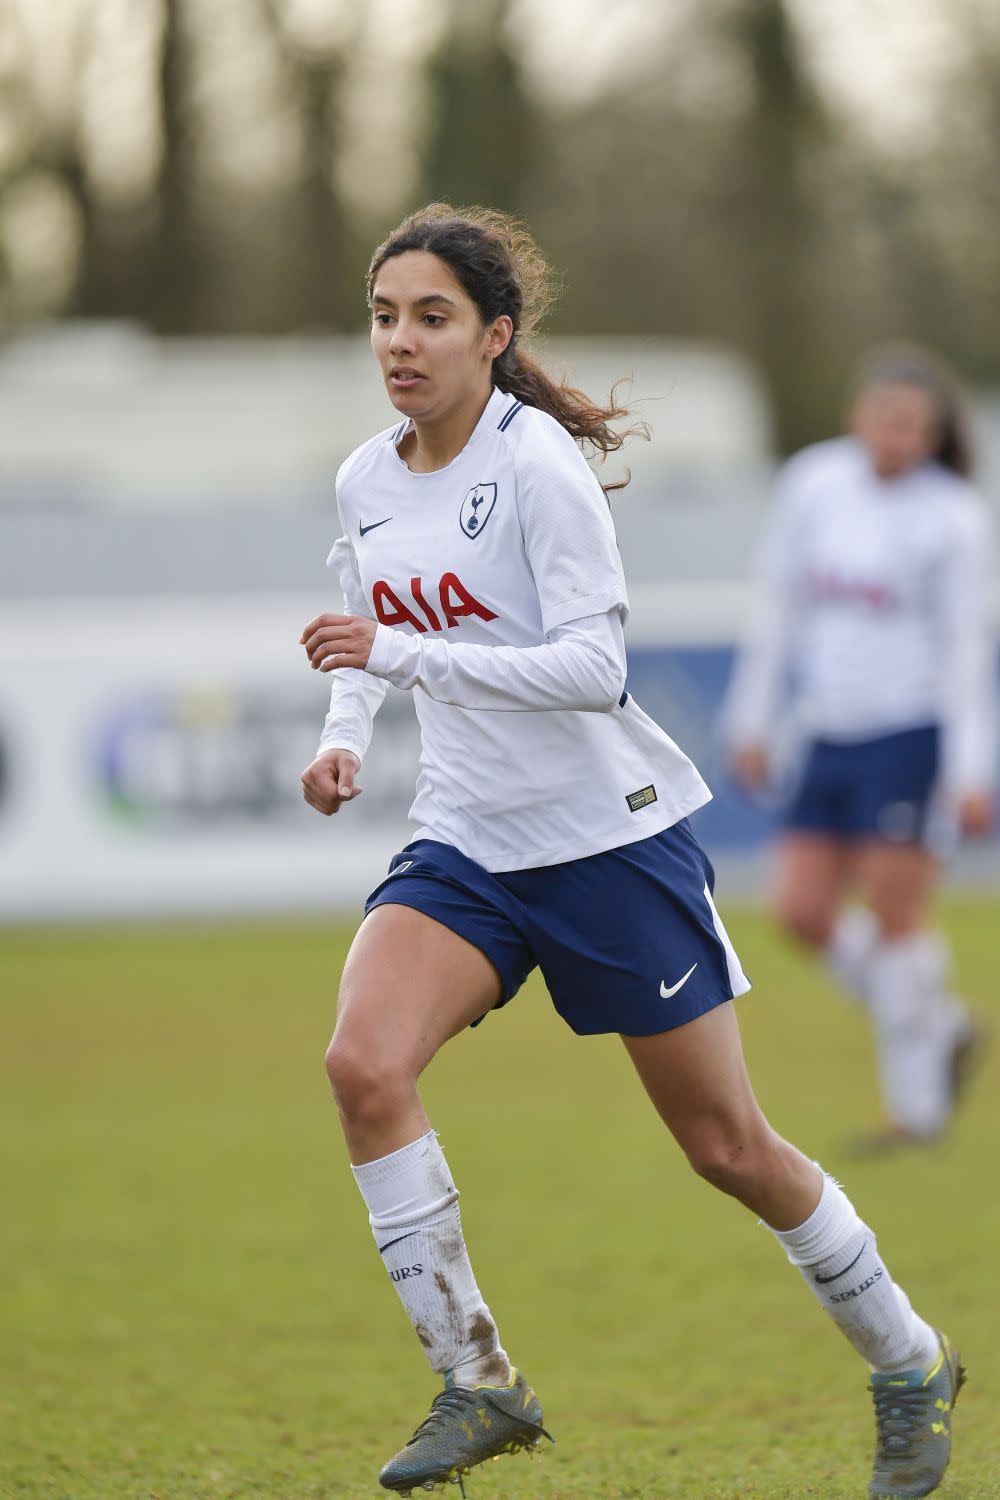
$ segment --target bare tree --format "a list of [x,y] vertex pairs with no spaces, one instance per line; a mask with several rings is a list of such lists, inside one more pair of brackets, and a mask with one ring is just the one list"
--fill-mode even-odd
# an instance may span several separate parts
[[535,155],[540,148],[537,113],[523,85],[519,66],[508,39],[509,0],[481,0],[475,5],[451,0],[444,40],[429,64],[433,117],[423,163],[421,198],[425,200],[443,198],[458,204],[481,202],[513,212],[522,209],[530,188]]
[[273,0],[269,0],[269,15],[274,34],[294,78],[293,88],[302,136],[302,169],[292,213],[292,231],[295,235],[294,321],[303,326],[340,330],[349,326],[356,315],[355,274],[359,254],[348,215],[337,189],[335,169],[342,129],[341,88],[357,40],[358,24],[322,43],[313,38],[307,46],[290,35]]

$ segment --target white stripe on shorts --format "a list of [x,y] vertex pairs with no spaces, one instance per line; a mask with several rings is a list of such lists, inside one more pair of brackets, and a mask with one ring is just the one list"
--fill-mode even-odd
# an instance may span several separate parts
[[706,882],[703,892],[710,909],[715,930],[718,937],[724,948],[732,994],[734,998],[749,991],[751,984],[744,972],[715,905],[712,895]]

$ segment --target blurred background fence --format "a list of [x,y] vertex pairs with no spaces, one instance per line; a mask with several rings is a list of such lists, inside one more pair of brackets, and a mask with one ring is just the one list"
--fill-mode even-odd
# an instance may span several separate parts
[[[363,277],[371,247],[407,208],[432,198],[487,202],[523,214],[565,281],[542,354],[597,395],[626,375],[653,439],[625,450],[634,483],[613,504],[632,592],[631,688],[706,771],[718,795],[699,823],[710,850],[754,882],[769,818],[734,795],[720,767],[714,720],[746,598],[746,566],[776,463],[799,444],[836,432],[852,362],[874,340],[905,335],[951,356],[972,390],[982,490],[1000,505],[1000,14],[990,0],[827,5],[824,0],[540,0],[0,0],[0,919],[354,906],[403,839],[417,751],[411,708],[397,695],[386,703],[363,777],[367,795],[333,824],[300,802],[297,775],[315,748],[328,685],[310,674],[296,642],[304,620],[338,602],[322,564],[337,529],[332,477],[346,452],[393,419],[366,346]],[[964,857],[965,873],[1000,878],[996,844]]]

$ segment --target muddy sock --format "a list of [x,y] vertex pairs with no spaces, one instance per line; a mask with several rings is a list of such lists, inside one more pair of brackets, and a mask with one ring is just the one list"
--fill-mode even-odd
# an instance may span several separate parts
[[367,1206],[374,1238],[383,1262],[434,1370],[446,1374],[450,1383],[467,1386],[507,1384],[511,1368],[491,1315],[476,1284],[463,1237],[457,1192],[434,1130],[385,1157],[351,1168]]

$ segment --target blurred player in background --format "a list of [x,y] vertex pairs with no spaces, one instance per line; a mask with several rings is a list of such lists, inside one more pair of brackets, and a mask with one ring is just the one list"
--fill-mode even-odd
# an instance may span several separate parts
[[951,989],[949,950],[931,915],[941,864],[959,833],[983,837],[991,827],[994,766],[995,647],[990,625],[991,547],[986,507],[968,481],[971,463],[966,421],[955,381],[941,362],[917,348],[877,350],[862,364],[850,414],[850,434],[806,449],[784,466],[760,555],[758,607],[731,684],[724,720],[735,775],[750,792],[766,792],[773,779],[771,756],[789,682],[794,682],[808,743],[777,848],[776,913],[781,926],[823,955],[833,975],[866,1006],[873,1022],[886,1120],[884,1126],[858,1143],[872,1150],[935,1139],[948,1124],[965,1077],[983,1043],[983,1034]]
[[[356,777],[387,682],[414,692],[422,742],[412,841],[392,862],[387,879],[373,892],[345,967],[327,1069],[379,1253],[431,1365],[446,1381],[413,1437],[381,1470],[381,1485],[401,1493],[454,1480],[486,1458],[535,1446],[545,1433],[539,1399],[509,1360],[469,1262],[452,1174],[416,1091],[419,1075],[446,1040],[509,1001],[537,964],[558,1010],[577,1033],[620,1033],[642,1082],[696,1171],[766,1222],[831,1317],[871,1367],[878,1439],[873,1495],[924,1495],[937,1485],[949,1459],[950,1411],[963,1376],[951,1344],[917,1316],[879,1257],[874,1236],[834,1181],[768,1126],[746,1075],[732,999],[750,987],[712,901],[713,873],[685,818],[710,796],[695,767],[625,690],[627,593],[606,496],[574,440],[605,454],[624,440],[608,423],[626,413],[552,381],[524,349],[548,271],[524,229],[499,214],[434,206],[408,219],[374,254],[369,277],[373,348],[400,421],[349,456],[336,481],[343,535],[330,554],[345,593],[347,613],[315,618],[301,636],[313,668],[333,672],[332,700],[317,759],[302,775],[306,799],[322,814],[336,813],[359,793]],[[520,1153],[544,1150],[544,1143],[518,1138],[515,1116],[499,1092],[482,1100],[510,1142],[512,1172]]]

